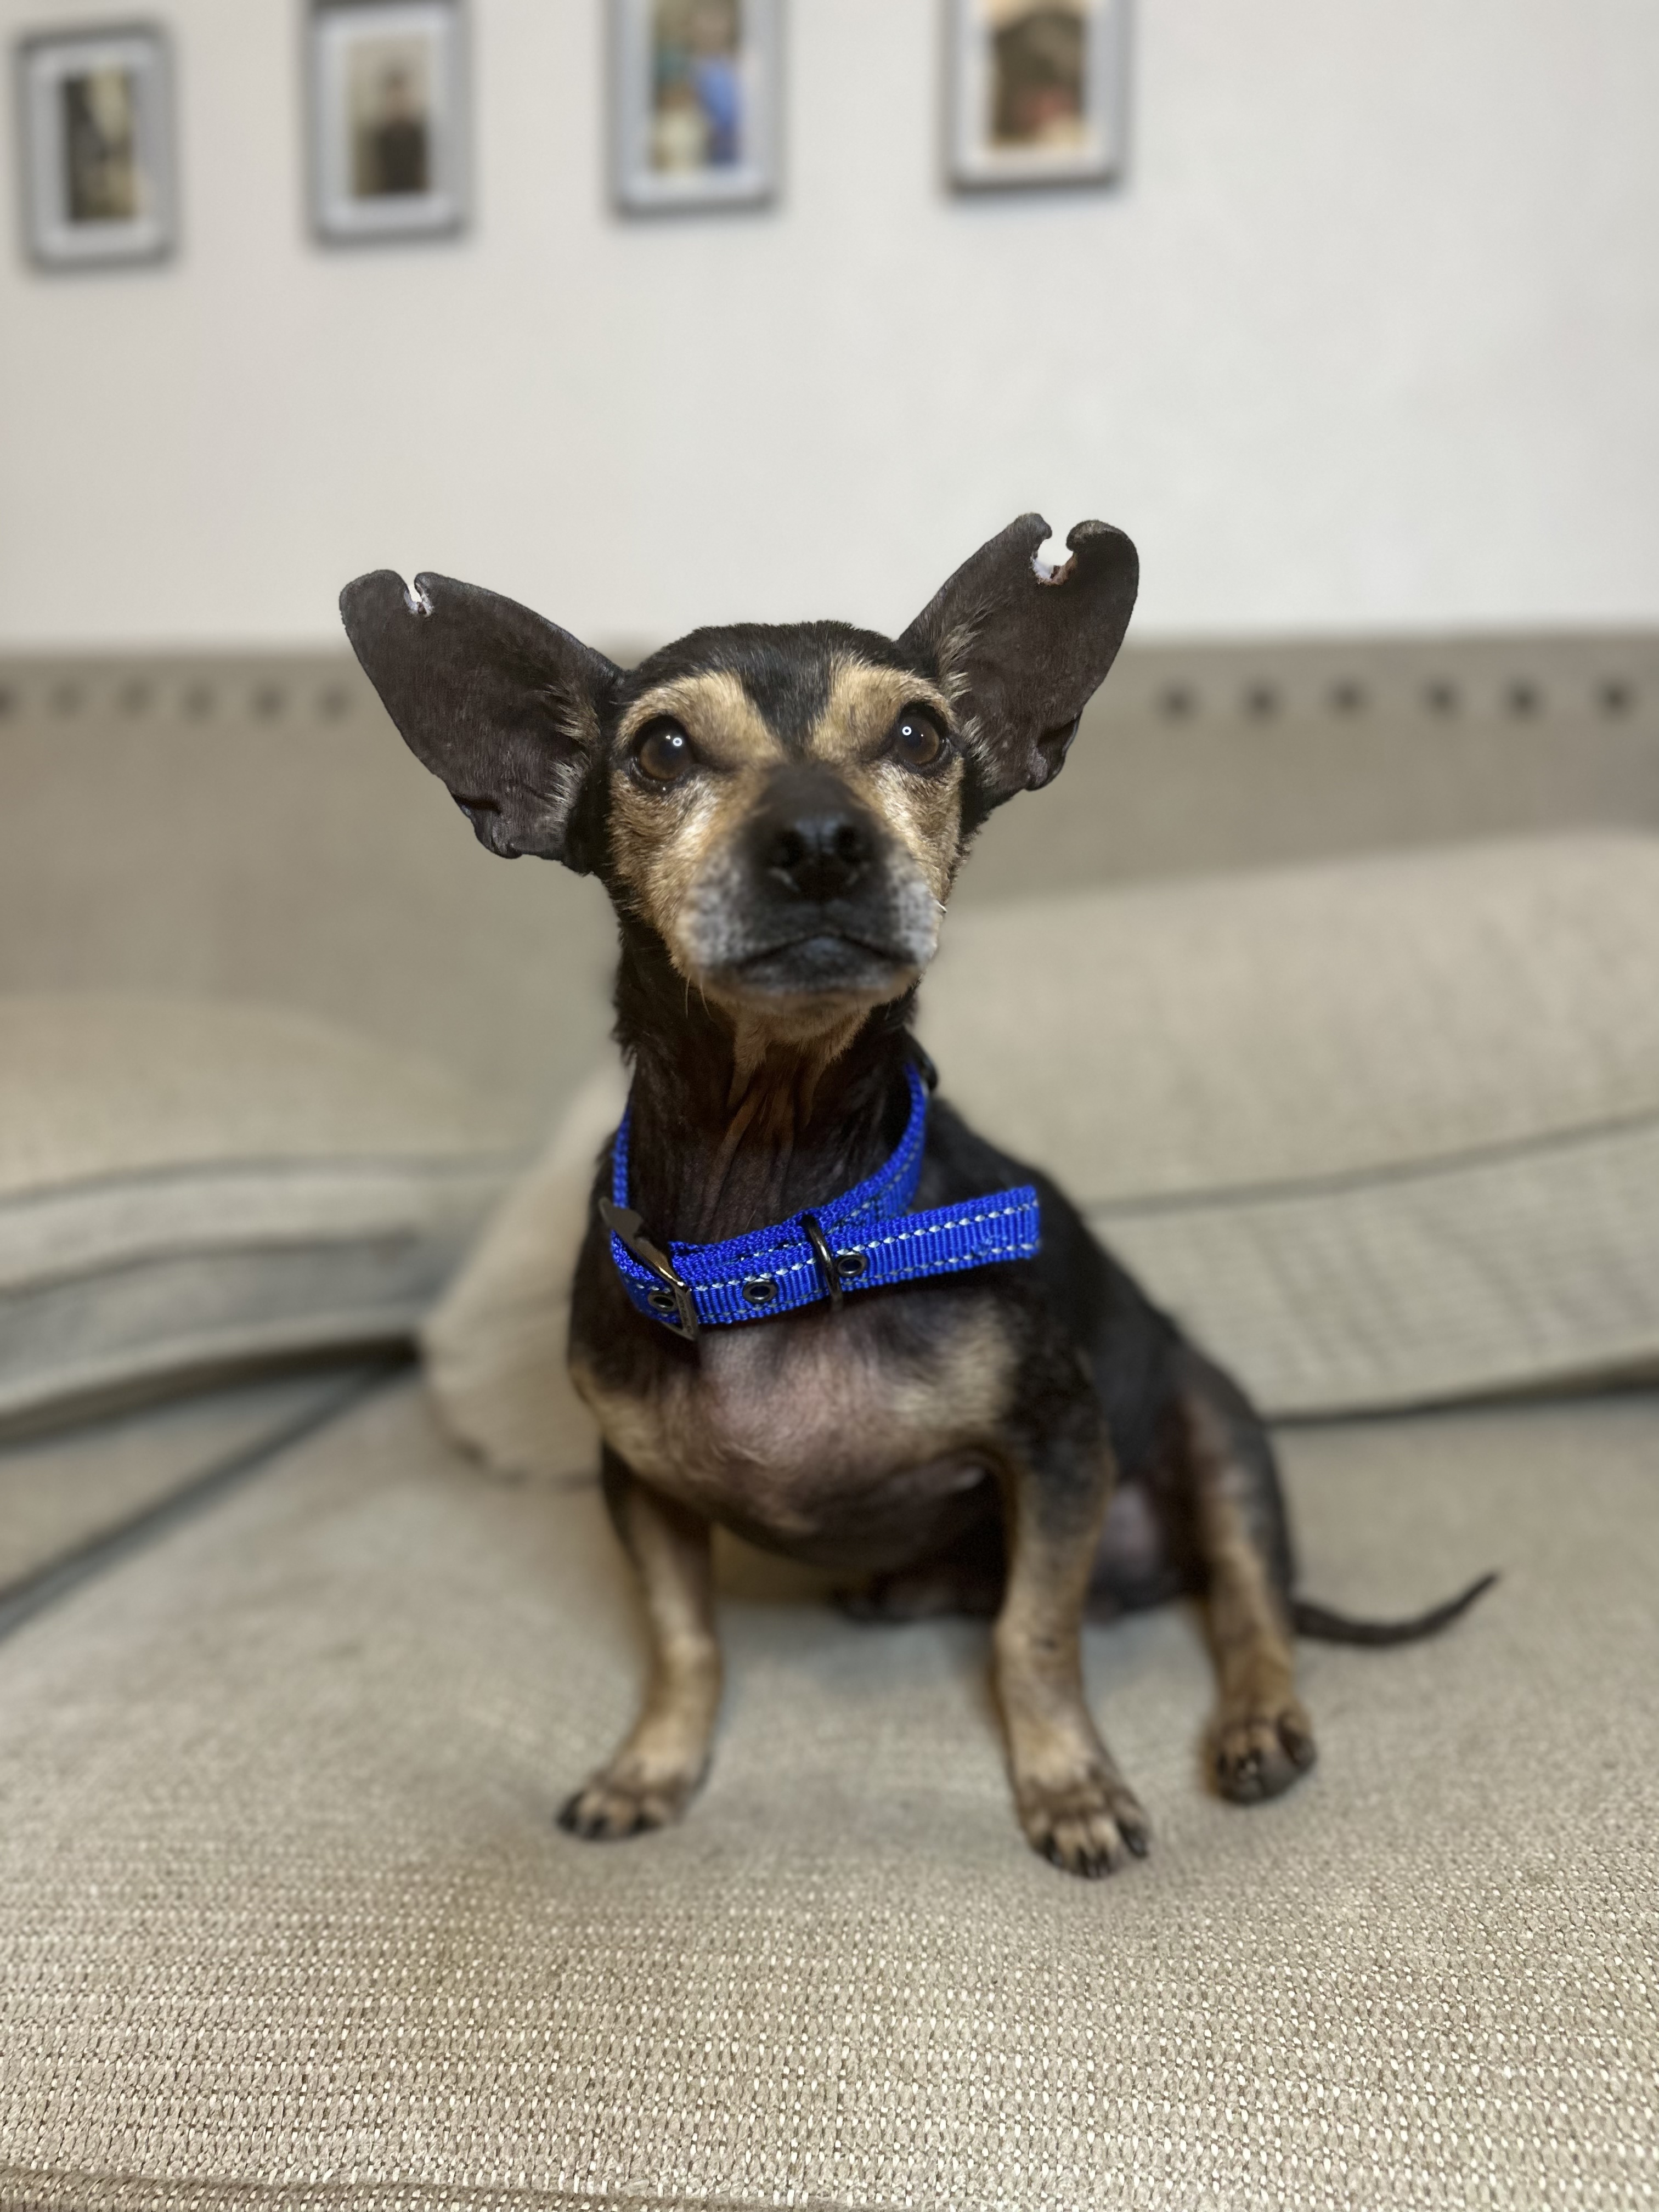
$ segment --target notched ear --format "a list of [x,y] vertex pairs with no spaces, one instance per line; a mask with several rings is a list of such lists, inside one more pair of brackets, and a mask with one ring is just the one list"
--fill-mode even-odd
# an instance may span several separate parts
[[1049,530],[1042,516],[1028,513],[989,542],[957,571],[898,642],[934,661],[948,693],[962,705],[983,807],[988,811],[1024,789],[1040,789],[1059,772],[1086,702],[1108,673],[1122,641],[1135,603],[1139,570],[1135,547],[1125,534],[1101,521],[1081,521],[1067,536],[1068,561],[1049,570],[1036,556]]
[[580,823],[582,790],[599,760],[601,715],[621,677],[611,662],[522,605],[471,585],[423,573],[408,588],[394,572],[383,570],[359,578],[342,592],[339,608],[349,639],[397,727],[417,757],[444,781],[483,845],[503,858],[528,854],[559,860],[583,873],[594,864]]

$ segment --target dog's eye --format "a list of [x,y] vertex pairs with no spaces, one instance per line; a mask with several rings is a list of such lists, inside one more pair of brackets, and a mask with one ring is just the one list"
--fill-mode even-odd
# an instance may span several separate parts
[[919,708],[907,708],[898,719],[890,739],[890,750],[900,761],[913,769],[924,770],[938,766],[946,750],[945,737],[931,715]]
[[682,780],[695,764],[696,755],[685,731],[672,720],[662,720],[650,725],[635,748],[635,761],[641,775],[650,781],[662,785],[672,785]]

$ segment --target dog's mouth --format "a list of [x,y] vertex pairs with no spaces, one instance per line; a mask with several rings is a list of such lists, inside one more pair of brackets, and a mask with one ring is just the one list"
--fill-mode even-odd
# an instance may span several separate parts
[[939,907],[919,867],[891,857],[850,896],[787,897],[735,861],[708,869],[676,919],[676,964],[712,997],[745,1005],[751,1018],[812,1025],[898,1000],[914,986],[938,949]]
[[884,939],[855,936],[843,930],[820,927],[745,953],[727,965],[726,980],[756,994],[798,995],[815,992],[836,994],[896,992],[906,986],[918,968],[914,951]]

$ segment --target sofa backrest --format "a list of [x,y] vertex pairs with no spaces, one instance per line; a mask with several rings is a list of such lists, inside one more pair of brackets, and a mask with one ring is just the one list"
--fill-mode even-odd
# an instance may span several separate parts
[[[254,998],[304,1007],[448,1062],[516,1104],[527,1139],[539,1130],[602,1047],[612,932],[598,886],[529,859],[508,867],[480,852],[441,788],[407,754],[355,663],[341,654],[0,659],[0,990],[127,989]],[[1129,648],[1086,717],[1059,793],[1016,801],[991,820],[957,896],[969,903],[1070,884],[1258,866],[1348,851],[1573,825],[1659,823],[1659,632],[1612,636]]]

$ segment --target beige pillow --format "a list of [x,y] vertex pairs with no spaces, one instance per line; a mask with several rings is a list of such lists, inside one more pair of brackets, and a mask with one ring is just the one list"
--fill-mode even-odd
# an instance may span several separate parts
[[1590,835],[1413,852],[1266,873],[1059,897],[953,919],[924,997],[922,1025],[955,1100],[986,1134],[1055,1173],[1119,1256],[1278,1415],[1379,1409],[1611,1377],[1659,1363],[1659,839]]
[[600,1066],[574,1096],[542,1159],[504,1194],[476,1249],[421,1331],[422,1347],[438,1407],[454,1439],[503,1473],[575,1480],[591,1478],[599,1452],[597,1428],[570,1382],[565,1359],[572,1279],[593,1188],[598,1156],[620,1121],[627,1094],[621,1066],[613,1060]]
[[[1659,1367],[1659,839],[1599,835],[1419,851],[1277,872],[1073,894],[953,914],[922,996],[921,1029],[941,1068],[944,1091],[988,1137],[1056,1176],[1126,1264],[1278,1416],[1382,1409],[1623,1376]],[[567,1282],[597,1146],[622,1097],[617,1078],[593,1091],[542,1172],[510,1201],[428,1334],[437,1386],[459,1430],[510,1463],[565,1468],[592,1455],[591,1432],[556,1376]],[[535,1373],[499,1334],[493,1358],[479,1339],[510,1309],[513,1346],[535,1346]]]
[[12,1424],[207,1370],[409,1338],[514,1167],[495,1111],[441,1071],[301,1014],[236,1004],[60,995],[0,997],[0,1423]]

